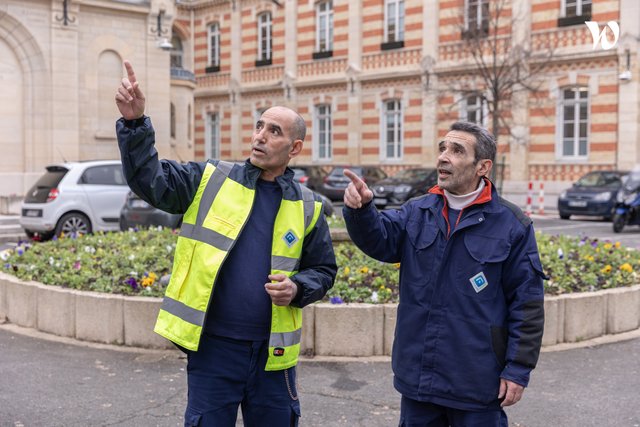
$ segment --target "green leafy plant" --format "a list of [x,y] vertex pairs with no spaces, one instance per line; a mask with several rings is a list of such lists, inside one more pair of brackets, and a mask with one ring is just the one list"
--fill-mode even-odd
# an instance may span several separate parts
[[[42,243],[21,242],[16,248],[0,253],[4,261],[4,271],[21,279],[76,289],[130,295],[163,296],[170,275],[177,237],[177,231],[161,228],[113,233],[100,233],[84,236],[68,236]],[[640,267],[640,252],[625,248],[617,242],[600,241],[596,239],[536,234],[543,268],[549,279],[545,283],[545,294],[552,295],[628,286],[638,283],[638,271]],[[334,286],[324,299],[337,304],[358,302],[375,303],[397,302],[400,264],[381,263],[367,256],[349,241],[334,244],[339,269]]]

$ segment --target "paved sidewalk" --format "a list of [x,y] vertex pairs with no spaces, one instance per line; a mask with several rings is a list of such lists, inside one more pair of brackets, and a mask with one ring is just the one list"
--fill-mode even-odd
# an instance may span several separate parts
[[[82,344],[70,339],[55,338],[38,332],[6,324],[0,326],[0,427],[181,426],[186,396],[185,361],[179,351],[155,351]],[[631,340],[580,348],[573,346],[556,347],[571,349],[564,351],[544,352],[522,402],[508,411],[512,427],[565,427],[640,426],[640,409],[638,402],[640,383],[640,333],[626,334]],[[400,397],[392,386],[392,377],[388,358],[369,359],[344,359],[304,360],[299,367],[299,387],[303,415],[300,426],[359,426],[374,427],[397,426]]]

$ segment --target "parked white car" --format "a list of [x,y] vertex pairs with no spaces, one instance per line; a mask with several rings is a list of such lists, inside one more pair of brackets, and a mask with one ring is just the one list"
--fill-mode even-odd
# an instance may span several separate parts
[[47,166],[45,173],[27,193],[22,204],[20,223],[28,237],[38,236],[44,240],[56,235],[74,233],[87,234],[96,231],[119,231],[119,216],[127,195],[130,190],[123,175],[121,162],[117,160],[102,160],[62,163]]

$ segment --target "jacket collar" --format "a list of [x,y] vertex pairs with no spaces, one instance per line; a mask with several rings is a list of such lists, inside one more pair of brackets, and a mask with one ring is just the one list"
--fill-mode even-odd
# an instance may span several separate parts
[[[489,213],[497,212],[499,209],[499,197],[495,188],[491,181],[488,178],[484,177],[485,183],[485,187],[482,192],[474,202],[464,208],[466,210],[473,206],[482,206],[483,211]],[[424,209],[428,209],[437,207],[441,210],[442,204],[446,203],[446,199],[444,195],[444,191],[437,184],[428,191],[429,194],[433,194],[439,197],[423,197],[419,202],[418,207]]]
[[[250,182],[254,188],[260,176],[262,169],[254,165],[250,161],[250,159],[246,159],[244,164],[245,168],[245,176],[248,182]],[[294,172],[291,168],[287,166],[283,175],[278,176],[275,181],[279,184],[282,189],[284,190],[292,186],[293,182]]]

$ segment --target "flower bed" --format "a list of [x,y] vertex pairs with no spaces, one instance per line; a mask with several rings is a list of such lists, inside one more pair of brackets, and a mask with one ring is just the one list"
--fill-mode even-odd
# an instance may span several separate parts
[[[168,282],[177,236],[175,231],[163,228],[117,233],[99,233],[89,236],[72,236],[37,244],[22,242],[13,250],[3,252],[4,271],[25,280],[77,289],[127,295],[162,296]],[[543,266],[551,280],[545,281],[545,292],[550,295],[632,286],[637,282],[637,271],[640,267],[640,252],[623,248],[618,242],[603,242],[593,239],[538,234],[537,238]],[[366,256],[350,242],[335,242],[335,250],[339,269],[335,284],[324,299],[335,304],[359,302],[372,303],[397,302],[399,264],[381,263]]]

